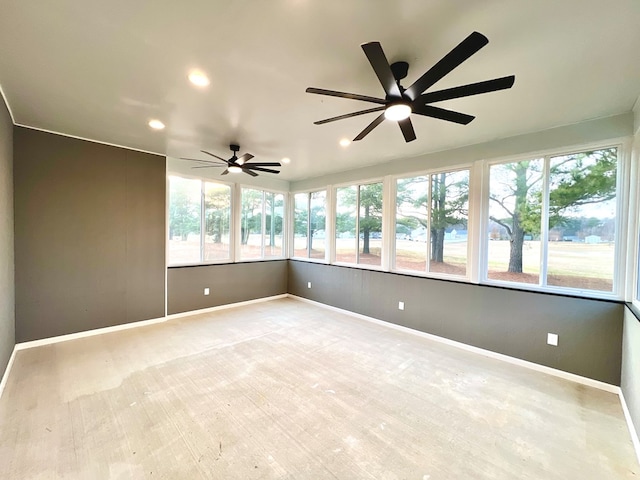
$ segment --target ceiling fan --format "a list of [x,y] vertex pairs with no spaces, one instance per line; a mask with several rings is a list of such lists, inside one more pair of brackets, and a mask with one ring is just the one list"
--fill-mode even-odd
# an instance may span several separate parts
[[247,163],[254,157],[251,153],[246,153],[238,157],[237,153],[240,149],[239,145],[231,144],[230,148],[233,153],[232,157],[227,160],[205,150],[201,150],[201,152],[217,159],[219,161],[212,161],[189,158],[181,158],[184,160],[199,162],[201,165],[191,167],[195,169],[200,168],[226,168],[220,175],[226,175],[229,173],[238,173],[243,172],[255,177],[259,175],[255,171],[278,174],[280,172],[276,170],[265,168],[263,167],[279,167],[282,165],[278,162],[259,162]]
[[355,137],[354,141],[360,141],[385,119],[397,121],[406,142],[411,142],[417,138],[410,117],[411,113],[466,125],[476,117],[465,114],[433,106],[432,103],[511,88],[516,80],[513,75],[427,93],[423,93],[487,44],[489,39],[477,32],[473,32],[418,79],[409,88],[404,88],[399,82],[407,76],[409,63],[401,61],[389,64],[387,59],[379,42],[370,42],[361,45],[386,94],[384,98],[380,98],[309,87],[305,92],[316,94],[350,99],[379,104],[380,106],[313,122],[318,125],[375,112],[383,112]]

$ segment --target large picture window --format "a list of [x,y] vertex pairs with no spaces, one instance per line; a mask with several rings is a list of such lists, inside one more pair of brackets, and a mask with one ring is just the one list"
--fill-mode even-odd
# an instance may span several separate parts
[[496,165],[490,167],[488,266],[487,275],[489,279],[574,289],[613,292],[615,256],[617,171],[617,148],[607,148],[565,155]]
[[395,259],[394,267],[399,270],[438,273],[465,276],[467,271],[467,238],[469,183],[469,170],[452,171],[399,179],[396,184]]
[[335,249],[336,262],[342,262],[381,266],[382,243],[382,221],[383,187],[382,182],[372,183],[338,188],[336,194],[336,216]]
[[309,193],[298,193],[294,195],[294,240],[293,257],[324,259],[326,249],[325,245],[326,211],[326,191],[318,191]]
[[240,253],[241,259],[280,258],[284,256],[284,238],[283,234],[284,224],[284,194],[265,191],[249,188],[242,188],[240,238],[241,242]]
[[230,245],[231,219],[231,186],[197,179],[190,179],[177,176],[169,176],[169,265],[189,264],[229,260],[231,256]]

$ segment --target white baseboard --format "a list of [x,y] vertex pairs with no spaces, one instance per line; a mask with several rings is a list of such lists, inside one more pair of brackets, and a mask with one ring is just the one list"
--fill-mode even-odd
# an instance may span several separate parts
[[0,382],[0,398],[1,398],[9,376],[11,370],[15,359],[16,351],[15,344],[12,352],[1,381]]
[[348,315],[383,326],[429,339],[468,351],[530,369],[603,390],[612,393],[619,394],[620,388],[617,386],[585,377],[542,365],[520,359],[452,340],[432,334],[427,333],[360,314],[347,310],[325,304],[301,297],[289,294],[289,297],[334,311]]
[[221,310],[254,304],[287,297],[287,293],[279,295],[223,305],[197,310],[174,314],[163,317],[96,329],[37,340],[19,343],[15,345],[15,349],[19,350],[57,343],[82,338],[146,326],[164,322],[173,319]]
[[246,301],[239,302],[217,306],[196,310],[167,315],[166,319],[168,320],[206,313],[249,305],[259,303],[265,302],[288,297],[290,295],[285,293],[273,296],[260,298]]
[[636,454],[639,464],[640,462],[640,440],[634,424],[624,396],[622,390],[620,390],[619,395],[626,422]]
[[52,337],[32,341],[22,342],[15,345],[16,350],[20,350],[78,339],[114,332],[160,323],[167,321],[166,317],[162,317],[158,318],[134,322],[113,326],[89,330],[75,333]]

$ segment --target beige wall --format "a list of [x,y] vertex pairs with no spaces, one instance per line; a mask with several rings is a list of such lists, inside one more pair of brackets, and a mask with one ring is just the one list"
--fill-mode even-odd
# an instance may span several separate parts
[[165,210],[166,164],[164,157],[157,156],[23,128],[16,126],[14,135],[16,336],[18,342],[27,341],[165,316]]
[[4,373],[15,343],[15,305],[14,282],[14,226],[13,191],[13,124],[2,96],[0,94],[0,379]]

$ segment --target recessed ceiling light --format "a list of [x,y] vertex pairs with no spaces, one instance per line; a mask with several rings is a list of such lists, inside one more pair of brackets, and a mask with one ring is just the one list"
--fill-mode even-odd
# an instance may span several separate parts
[[228,171],[232,173],[238,173],[242,172],[242,168],[238,166],[230,166],[229,168],[228,166]]
[[339,143],[342,147],[346,147],[350,145],[351,141],[349,139],[345,138],[344,138],[340,140]]
[[198,70],[194,70],[189,73],[188,77],[191,83],[199,87],[204,87],[209,86],[210,82],[207,76],[202,72]]
[[157,130],[161,130],[165,128],[165,124],[159,120],[155,119],[153,119],[149,121],[148,124],[151,128]]
[[285,157],[281,159],[281,162],[285,164],[289,164],[291,162],[290,158],[286,157]]

